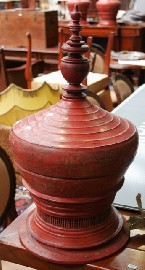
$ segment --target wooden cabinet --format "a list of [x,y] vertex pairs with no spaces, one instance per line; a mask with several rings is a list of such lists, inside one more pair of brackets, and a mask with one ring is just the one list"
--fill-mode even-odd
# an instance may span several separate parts
[[58,22],[57,11],[49,11],[22,9],[14,9],[10,10],[6,10],[0,11],[0,24],[1,26],[0,45],[11,47],[26,47],[27,45],[26,32],[30,32],[32,39],[32,47],[33,49],[37,48],[42,49],[55,46],[58,44]]
[[145,24],[140,24],[142,25],[123,26],[120,26],[119,29],[119,50],[139,51],[141,51],[145,52]]

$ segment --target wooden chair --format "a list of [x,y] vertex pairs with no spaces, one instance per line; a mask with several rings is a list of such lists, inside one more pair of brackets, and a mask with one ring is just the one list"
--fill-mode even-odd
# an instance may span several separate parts
[[111,89],[110,94],[111,92],[111,97],[114,107],[116,107],[118,105],[128,97],[134,92],[134,88],[132,83],[131,82],[125,75],[117,73],[112,73],[110,81]]
[[5,89],[8,85],[8,79],[6,69],[4,55],[3,48],[1,48],[0,51],[0,92]]
[[17,216],[17,213],[15,207],[15,199],[14,201],[15,196],[15,192],[16,182],[15,173],[12,162],[11,161],[5,150],[1,147],[0,148],[0,226],[2,226],[4,228],[10,224]]
[[7,88],[9,84],[13,83],[20,86],[21,87],[26,89],[26,88],[30,89],[31,88],[31,84],[32,76],[35,77],[40,73],[42,73],[44,69],[44,61],[42,60],[36,60],[38,59],[31,60],[31,37],[30,33],[28,33],[26,34],[28,41],[28,47],[27,51],[26,62],[19,62],[15,63],[15,67],[7,67],[7,61],[6,61],[3,48],[1,48],[0,53],[0,92]]
[[98,37],[106,38],[108,39],[107,42],[106,50],[101,46],[98,44],[94,44],[93,42],[90,54],[90,71],[94,72],[92,73],[97,73],[106,74],[108,77],[108,86],[104,89],[102,89],[101,93],[97,93],[101,98],[105,106],[105,109],[109,111],[112,111],[113,107],[112,98],[111,100],[110,93],[109,85],[110,73],[110,63],[111,51],[113,44],[114,37],[114,33],[112,32],[110,32],[108,36],[104,34]]
[[99,106],[97,107],[105,109],[105,106],[100,96],[96,95],[96,94],[88,90],[86,92],[88,100],[93,104]]
[[27,82],[27,88],[30,89],[31,89],[32,74],[32,70],[31,61],[32,63],[31,56],[31,50],[32,44],[31,37],[30,33],[26,33],[26,34],[28,41],[28,48],[27,55],[26,64],[25,71],[24,75],[25,73],[25,78]]
[[[110,95],[109,83],[110,73],[110,66],[109,68],[110,63],[111,51],[113,44],[114,36],[114,32],[110,32],[109,35],[105,33],[102,32],[97,35],[97,36],[92,32],[91,34],[92,38],[96,38],[107,39],[107,43],[106,50],[104,50],[100,45],[92,43],[92,45],[89,56],[90,60],[90,71],[94,73],[98,73],[105,74],[108,76],[108,85],[104,90],[103,88],[100,92],[96,92],[97,95],[101,98],[102,102],[104,105],[106,110],[111,111],[112,111],[113,107],[113,104]],[[82,29],[81,35],[83,36],[83,31]],[[86,35],[85,33],[85,37],[87,37]],[[102,52],[101,49],[101,47],[102,48]],[[100,68],[101,66],[101,70]]]
[[93,72],[106,74],[106,75],[110,76],[110,63],[111,51],[113,44],[114,37],[114,33],[110,31],[109,36],[102,36],[105,38],[107,37],[108,39],[106,49],[106,51],[101,45],[92,43],[91,54],[91,71]]

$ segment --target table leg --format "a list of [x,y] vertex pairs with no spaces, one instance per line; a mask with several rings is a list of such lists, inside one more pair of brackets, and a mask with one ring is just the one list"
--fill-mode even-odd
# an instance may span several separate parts
[[2,270],[2,264],[0,259],[0,270]]
[[10,2],[6,3],[5,4],[5,9],[12,9],[13,8],[13,4],[11,0]]
[[139,81],[139,85],[141,85],[145,83],[145,68],[143,68],[140,72]]

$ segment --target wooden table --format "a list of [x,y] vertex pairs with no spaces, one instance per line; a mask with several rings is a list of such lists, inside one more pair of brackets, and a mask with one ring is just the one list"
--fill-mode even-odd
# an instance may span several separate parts
[[[113,256],[107,259],[102,260],[97,262],[84,265],[61,265],[48,262],[42,259],[35,256],[28,251],[22,246],[20,242],[18,233],[21,222],[26,216],[35,206],[33,204],[21,215],[10,225],[0,234],[0,259],[3,260],[23,265],[31,267],[40,270],[68,270],[66,269],[73,270],[115,270],[133,270],[133,269],[140,270],[144,270],[145,268],[144,264],[145,260],[145,234],[140,230],[132,231],[130,240],[128,244],[125,249]],[[133,268],[135,266],[138,268]],[[131,267],[132,264],[132,268]]]

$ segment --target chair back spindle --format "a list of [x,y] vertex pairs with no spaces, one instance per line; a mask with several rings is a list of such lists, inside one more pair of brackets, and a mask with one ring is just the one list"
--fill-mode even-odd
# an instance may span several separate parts
[[0,92],[1,92],[5,89],[7,88],[8,84],[8,79],[6,71],[6,68],[5,61],[3,48],[0,48]]
[[30,33],[26,33],[26,35],[28,42],[27,50],[26,63],[25,74],[25,78],[27,82],[27,89],[31,89],[32,74],[31,61],[31,45],[32,47],[31,37]]

